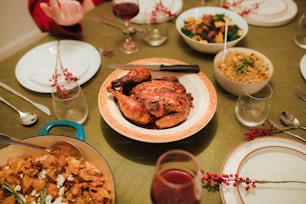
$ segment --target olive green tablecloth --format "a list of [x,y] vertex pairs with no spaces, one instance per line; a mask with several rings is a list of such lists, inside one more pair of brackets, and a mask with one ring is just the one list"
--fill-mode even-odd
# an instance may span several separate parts
[[[82,40],[100,48],[115,49],[114,55],[107,57],[102,57],[102,65],[94,77],[82,86],[89,105],[89,117],[84,125],[86,136],[86,141],[100,152],[108,163],[115,178],[117,203],[123,204],[130,203],[136,204],[150,203],[150,185],[156,159],[161,153],[169,149],[178,148],[188,150],[195,155],[201,167],[208,171],[219,173],[226,156],[236,146],[246,141],[242,132],[249,130],[236,120],[234,112],[236,97],[228,94],[219,87],[213,75],[213,61],[214,55],[199,53],[193,50],[184,43],[176,30],[174,21],[170,24],[169,39],[166,44],[159,47],[149,47],[141,40],[141,32],[134,36],[142,46],[140,52],[130,55],[121,54],[116,48],[117,42],[123,38],[123,34],[116,29],[103,24],[93,22],[89,19],[94,16],[98,16],[102,13],[111,13],[111,3],[107,2],[99,6],[87,15],[83,23],[84,36]],[[131,140],[117,133],[105,123],[99,112],[98,105],[98,94],[100,87],[107,76],[113,71],[106,66],[111,63],[126,63],[134,60],[150,57],[160,57],[177,59],[192,64],[199,64],[202,72],[206,74],[213,84],[217,92],[218,102],[217,109],[214,117],[208,125],[195,135],[184,140],[166,144],[149,144]],[[306,90],[305,81],[300,73],[299,63],[305,51],[294,44],[292,38],[293,32],[297,23],[297,17],[287,25],[271,28],[249,26],[249,31],[245,39],[240,42],[237,46],[253,48],[267,55],[274,64],[275,70],[271,84],[274,90],[272,111],[270,117],[278,121],[279,112],[286,109],[299,117],[302,124],[306,125],[306,115],[305,102],[297,98],[294,92],[297,85]],[[47,123],[56,119],[53,110],[51,116],[47,116],[23,100],[0,88],[0,95],[10,101],[23,110],[34,111],[39,114],[39,122],[31,127],[21,126],[18,122],[18,115],[4,104],[0,104],[0,132],[15,136],[19,138],[25,138],[36,135],[39,130]],[[52,110],[51,96],[47,94],[36,93],[23,88],[17,81],[15,75],[15,67],[19,59],[32,48],[43,43],[59,39],[48,35],[0,62],[0,81],[4,82],[11,86],[35,101],[45,104]],[[202,203],[222,203],[218,190],[214,192],[203,189]],[[75,133],[68,128],[58,128],[51,131],[51,134],[70,135]],[[184,10],[196,6],[200,1],[184,0]],[[306,7],[306,0],[296,0],[299,9],[298,18]],[[296,132],[305,137],[305,132],[296,129]],[[282,134],[279,136],[289,138]],[[5,147],[3,143],[0,147]]]

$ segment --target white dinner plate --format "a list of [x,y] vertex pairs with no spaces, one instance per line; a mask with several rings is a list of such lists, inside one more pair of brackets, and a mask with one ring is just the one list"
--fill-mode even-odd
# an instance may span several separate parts
[[[193,107],[190,112],[188,118],[183,122],[175,127],[164,129],[150,129],[138,126],[125,119],[121,113],[116,103],[112,94],[107,91],[107,87],[110,87],[112,81],[128,73],[128,70],[117,69],[109,75],[102,85],[99,92],[98,99],[98,105],[101,114],[106,123],[116,131],[126,137],[139,141],[151,143],[163,143],[177,141],[191,136],[199,131],[206,126],[213,117],[215,113],[217,105],[217,95],[214,86],[206,75],[202,73],[191,73],[163,72],[151,71],[152,78],[159,78],[164,76],[170,77],[174,76],[178,78],[179,82],[183,84],[187,92],[192,94],[193,100]],[[132,64],[184,64],[184,62],[171,59],[161,58],[149,58],[133,61]]]
[[300,62],[300,69],[301,73],[305,80],[306,80],[306,53],[302,58]]
[[[239,176],[246,177],[258,180],[281,181],[289,180],[294,181],[302,181],[306,182],[306,145],[302,143],[287,139],[274,137],[266,137],[243,143],[234,149],[227,157],[223,166],[222,174],[238,173]],[[306,197],[306,184],[293,183],[269,183],[263,184],[257,183],[256,188],[252,188],[248,191],[244,190],[245,186],[242,184],[237,187],[229,186],[222,184],[220,187],[220,192],[223,203],[234,204],[238,204],[242,203],[253,204],[257,203],[264,204],[282,204],[291,203],[300,204],[305,203]]]
[[[139,0],[139,8],[140,6],[139,14],[131,20],[131,21],[135,23],[142,24],[144,21],[144,12],[148,9],[152,9],[153,11],[156,5],[155,1],[149,0]],[[183,5],[183,1],[181,0],[163,0],[162,3],[164,4],[161,4],[173,14],[177,15],[182,11]],[[162,19],[165,21],[168,19]]]
[[[56,53],[57,41],[52,41],[40,45],[28,51],[19,61],[16,66],[15,74],[18,81],[21,85],[28,89],[36,92],[45,93],[51,93],[50,80],[53,75],[56,61]],[[101,64],[101,58],[99,53],[96,48],[89,44],[88,43],[75,40],[61,40],[60,45],[61,57],[63,65],[66,68],[71,72],[77,77],[79,78],[79,83],[82,84],[88,81],[92,77],[93,77],[98,70]]]
[[[296,16],[298,9],[296,3],[292,0],[255,0],[253,1],[244,1],[236,6],[230,7],[230,9],[239,13],[250,8],[256,7],[256,3],[258,4],[258,8],[254,9],[251,9],[252,11],[244,16],[243,16],[248,23],[252,25],[266,27],[271,27],[280,26],[286,24],[292,20]],[[228,0],[229,4],[235,0]]]

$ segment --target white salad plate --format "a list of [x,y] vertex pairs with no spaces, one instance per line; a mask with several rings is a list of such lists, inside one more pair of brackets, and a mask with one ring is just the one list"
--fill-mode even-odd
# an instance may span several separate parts
[[302,58],[300,62],[300,69],[301,73],[305,80],[306,80],[306,53]]
[[[151,0],[139,0],[139,14],[131,20],[134,23],[142,24],[144,21],[144,13],[147,9],[151,9],[154,10],[156,6],[156,2]],[[182,11],[183,5],[183,1],[181,0],[163,0],[162,3],[163,6],[173,14],[177,15]],[[167,19],[161,19],[164,21],[169,20]]]
[[[236,187],[232,185],[220,185],[220,192],[223,203],[236,204],[244,203],[251,204],[259,203],[262,204],[281,204],[290,203],[301,204],[305,203],[306,197],[306,145],[302,143],[287,139],[275,137],[266,137],[243,143],[234,149],[228,156],[223,166],[222,174],[229,174],[233,173],[245,178],[248,177],[251,179],[271,181],[292,181],[287,183],[257,183],[255,188],[252,188],[248,191],[245,190],[245,185],[241,184]],[[301,181],[305,183],[299,183],[294,181]]]
[[[240,13],[249,9],[251,10],[251,12],[243,16],[248,23],[252,25],[266,27],[271,27],[280,26],[286,24],[292,20],[296,16],[298,9],[296,3],[292,0],[256,0],[250,1],[244,0],[241,4],[237,4],[237,6],[230,7],[230,9]],[[230,3],[234,2],[234,0],[229,0],[226,2]]]
[[[112,81],[128,73],[128,70],[117,69],[108,76],[101,86],[98,97],[98,105],[101,115],[107,124],[113,129],[124,136],[138,141],[150,143],[166,143],[181,140],[191,136],[198,132],[210,122],[215,113],[217,105],[217,96],[216,91],[212,83],[206,75],[202,72],[196,73],[183,73],[159,71],[151,71],[152,78],[171,77],[176,77],[179,81],[186,89],[187,93],[191,94],[193,98],[193,106],[187,119],[179,125],[165,129],[153,129],[137,126],[125,118],[121,113],[112,94],[107,91],[107,89],[111,84]],[[165,58],[148,58],[144,59],[141,59],[131,62],[131,64],[185,64],[185,63],[177,60]]]
[[[52,41],[37,46],[30,50],[24,55],[21,58],[18,62],[16,66],[15,73],[17,80],[21,85],[28,89],[32,91],[43,93],[50,93],[51,91],[50,81],[49,81],[54,73],[56,61],[56,57],[57,41]],[[61,40],[60,45],[60,50],[62,62],[63,66],[69,70],[73,75],[79,78],[80,85],[86,82],[95,75],[99,68],[101,64],[101,57],[97,49],[88,43],[75,40]]]

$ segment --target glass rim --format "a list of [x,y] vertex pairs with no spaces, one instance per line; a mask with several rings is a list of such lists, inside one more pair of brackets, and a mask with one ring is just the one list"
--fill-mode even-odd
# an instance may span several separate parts
[[[172,149],[174,150],[169,150],[160,155],[157,161],[156,165],[156,169],[155,176],[158,176],[162,182],[166,184],[168,186],[176,187],[177,186],[184,187],[188,186],[193,185],[193,181],[197,179],[200,175],[200,171],[198,162],[196,160],[195,156],[189,152],[184,150],[178,149]],[[170,182],[163,177],[162,174],[165,171],[160,170],[159,166],[160,166],[161,161],[167,156],[168,156],[175,153],[178,153],[189,157],[195,167],[195,171],[193,176],[191,180],[183,184],[178,184],[171,182]],[[175,170],[179,170],[179,168],[176,169],[172,168]],[[169,170],[171,170],[170,168]]]
[[[269,83],[265,83],[263,87],[259,90],[256,92],[250,94],[249,91],[246,90],[247,86],[253,84],[248,82],[252,82],[253,81],[248,81],[247,83],[242,86],[243,91],[245,95],[253,99],[260,100],[265,100],[271,98],[272,98],[273,94],[273,90],[271,85]],[[264,89],[265,89],[267,88],[269,89],[269,93],[267,96],[261,97],[259,97],[253,96],[258,93]]]

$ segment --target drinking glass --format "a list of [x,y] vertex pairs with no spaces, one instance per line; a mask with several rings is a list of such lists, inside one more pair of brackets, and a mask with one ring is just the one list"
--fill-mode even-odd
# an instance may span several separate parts
[[170,204],[195,204],[200,202],[202,186],[200,172],[197,161],[194,156],[190,153],[183,150],[171,150],[162,154],[158,159],[154,176],[151,187],[151,197],[152,203],[157,204],[165,203]]
[[[130,22],[130,20],[134,17],[139,13],[139,9],[138,0],[112,0],[112,10],[115,16],[124,20],[126,28],[126,30],[128,30]],[[135,53],[135,52],[139,51],[139,47],[138,43],[133,40],[132,39],[131,34],[127,31],[126,36],[126,37],[123,42],[119,42],[118,49],[124,53],[129,54]]]
[[80,86],[77,82],[76,82],[62,81],[64,82],[59,82],[57,87],[54,87],[53,91],[52,92],[52,101],[54,110],[57,117],[61,120],[69,120],[77,122],[81,124],[85,121],[88,115],[88,107],[86,99]]
[[239,96],[235,107],[235,111],[237,119],[244,125],[250,127],[254,127],[263,124],[264,122],[267,118],[270,112],[272,98],[273,92],[272,87],[268,84],[267,84],[259,91],[255,93],[250,94],[248,91],[248,86],[252,86],[251,82],[243,85],[243,92]]
[[298,46],[304,49],[306,49],[306,13],[304,13],[300,18],[296,27],[294,34],[294,41],[296,44]]
[[168,38],[168,21],[169,17],[166,12],[152,10],[152,8],[149,8],[144,11],[144,23],[143,36],[143,40],[147,43],[152,46],[159,46],[166,42]]

